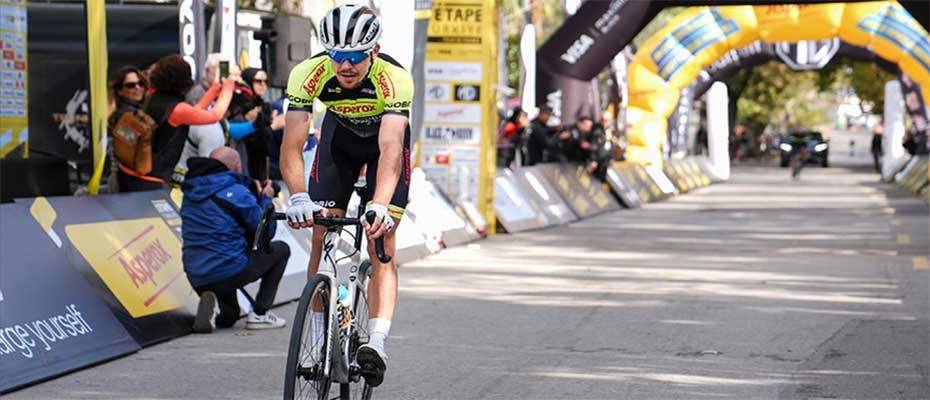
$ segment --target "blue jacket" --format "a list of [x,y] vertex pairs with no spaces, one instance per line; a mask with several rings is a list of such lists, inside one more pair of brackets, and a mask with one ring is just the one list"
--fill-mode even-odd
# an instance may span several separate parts
[[[184,195],[181,209],[184,269],[192,286],[203,286],[235,276],[248,265],[248,250],[265,208],[272,200],[263,194],[259,201],[249,188],[254,186],[253,181],[243,175],[232,172],[217,160],[207,158],[195,157],[188,160],[189,169],[182,187]],[[267,234],[274,236],[276,224],[271,223]]]

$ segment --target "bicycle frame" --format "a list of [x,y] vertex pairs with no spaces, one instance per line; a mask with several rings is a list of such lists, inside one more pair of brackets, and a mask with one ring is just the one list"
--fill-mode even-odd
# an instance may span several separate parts
[[[340,228],[327,228],[324,238],[323,253],[317,273],[328,276],[331,287],[329,299],[330,321],[335,321],[327,331],[329,336],[338,331],[338,348],[340,352],[335,358],[332,353],[324,358],[325,365],[323,374],[335,382],[348,383],[353,379],[352,362],[352,355],[350,350],[352,334],[357,329],[355,312],[358,308],[356,303],[367,299],[359,299],[357,294],[367,294],[367,270],[363,271],[361,267],[369,261],[367,252],[356,237],[353,254],[336,259],[334,255],[344,238]],[[340,288],[346,288],[346,300],[341,300]],[[344,280],[340,278],[339,270],[349,271]],[[361,229],[357,229],[356,235],[362,234]],[[328,336],[329,343],[333,343],[332,338]]]

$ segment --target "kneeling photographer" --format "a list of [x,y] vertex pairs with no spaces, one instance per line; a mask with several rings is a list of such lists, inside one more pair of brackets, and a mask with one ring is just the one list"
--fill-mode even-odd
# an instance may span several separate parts
[[[268,329],[285,327],[286,321],[269,312],[290,255],[290,248],[286,243],[278,241],[271,242],[271,254],[249,251],[264,210],[276,195],[276,188],[269,179],[262,183],[241,174],[242,168],[239,153],[228,147],[220,147],[213,151],[209,158],[195,157],[188,160],[189,170],[182,185],[184,196],[181,210],[184,270],[193,288],[201,296],[193,329],[200,333],[211,333],[216,327],[225,328],[233,326],[240,316],[236,290],[261,278],[260,288],[246,322],[246,329]],[[275,225],[271,223],[266,234],[274,236]],[[217,316],[214,310],[218,303],[220,312]]]

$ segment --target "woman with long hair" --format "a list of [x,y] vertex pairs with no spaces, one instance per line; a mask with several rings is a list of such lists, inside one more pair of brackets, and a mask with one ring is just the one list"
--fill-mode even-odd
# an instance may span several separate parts
[[[117,121],[126,113],[136,112],[142,108],[147,93],[148,83],[144,73],[138,68],[130,66],[125,66],[118,69],[109,83],[109,98],[112,111],[108,119],[108,129],[109,137],[112,138],[112,130]],[[120,190],[117,181],[117,166],[118,160],[113,152],[113,146],[109,146],[108,150],[110,161],[110,174],[108,180],[108,185],[110,192],[116,192]]]
[[[144,174],[120,164],[120,170],[118,174],[120,187],[132,190],[153,190],[162,188],[169,178],[181,155],[187,138],[190,125],[213,124],[223,118],[231,100],[235,83],[238,78],[238,71],[231,71],[230,76],[221,83],[214,83],[198,103],[192,106],[184,102],[186,93],[193,87],[190,65],[178,53],[162,57],[152,68],[149,78],[153,91],[143,110],[157,123],[152,138],[152,169]],[[209,109],[211,102],[215,107]]]

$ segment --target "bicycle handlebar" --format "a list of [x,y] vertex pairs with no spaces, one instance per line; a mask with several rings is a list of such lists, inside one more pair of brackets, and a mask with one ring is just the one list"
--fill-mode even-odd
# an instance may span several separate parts
[[[329,227],[335,227],[361,225],[361,222],[357,219],[353,218],[335,217],[324,217],[315,212],[313,220],[314,224]],[[275,212],[272,219],[279,220],[287,220],[286,214]]]
[[[266,241],[263,234],[268,223],[273,220],[288,220],[285,213],[275,212],[273,206],[269,206],[266,210],[255,236],[253,246],[253,250],[263,249],[266,253],[270,253],[270,237]],[[361,226],[360,219],[340,217],[324,217],[315,212],[314,219],[314,224],[329,227],[352,226]],[[383,263],[391,262],[392,257],[385,253],[383,237],[375,240],[376,257]],[[367,212],[366,217],[369,223],[373,223],[376,214],[373,212]],[[356,238],[356,246],[359,247],[361,237],[359,234]]]

